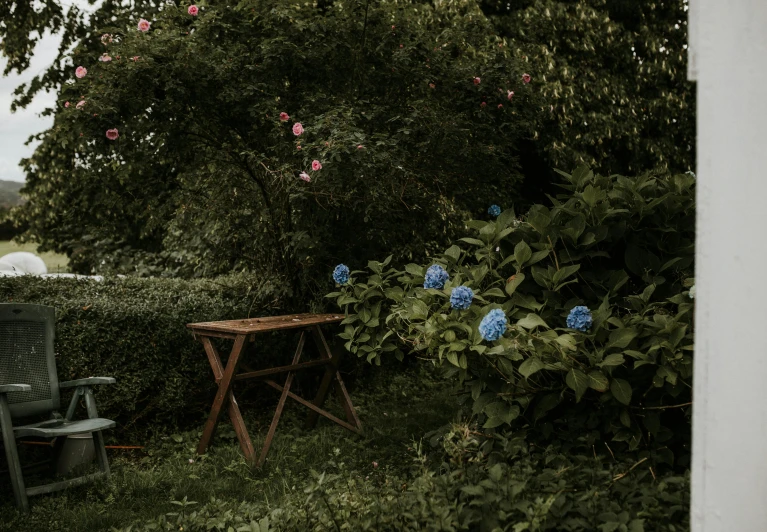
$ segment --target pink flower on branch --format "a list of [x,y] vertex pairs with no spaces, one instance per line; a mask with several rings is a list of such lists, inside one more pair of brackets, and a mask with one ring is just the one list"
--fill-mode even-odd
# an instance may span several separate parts
[[150,22],[145,19],[141,18],[137,26],[139,31],[144,32],[145,32],[149,31],[151,24]]
[[76,104],[76,108],[78,109],[82,109],[84,106],[86,102],[85,100],[81,100]]
[[300,178],[306,182],[311,182],[311,177],[305,172],[301,172],[299,175]]
[[479,85],[481,81],[480,77],[475,77],[473,80],[474,85]]
[[295,122],[292,128],[292,131],[295,136],[300,136],[304,131],[302,124],[297,122],[296,124]]
[[99,61],[102,62],[110,62],[112,59],[106,52],[99,57]]
[[319,160],[313,160],[311,164],[311,167],[313,171],[317,171],[323,168]]
[[289,120],[290,118],[290,116],[285,112],[281,112],[279,115],[280,121],[284,122]]
[[110,129],[106,131],[106,136],[108,139],[113,141],[116,140],[119,136],[118,130],[116,128],[114,129]]
[[529,74],[525,73],[522,75],[522,79],[525,84],[526,84],[530,83],[531,79],[531,77]]
[[139,60],[140,58],[140,56],[134,56],[130,59],[135,62]]
[[102,44],[106,45],[112,42],[113,42],[113,36],[110,34],[106,33],[102,35],[100,41],[101,39]]
[[64,105],[65,108],[68,108],[70,106],[70,102],[68,101],[66,101]]
[[82,66],[78,66],[75,72],[76,78],[80,79],[84,78],[87,74],[87,70],[86,68]]
[[193,16],[197,16],[198,14],[199,9],[198,8],[196,5],[190,5],[187,11],[189,15]]

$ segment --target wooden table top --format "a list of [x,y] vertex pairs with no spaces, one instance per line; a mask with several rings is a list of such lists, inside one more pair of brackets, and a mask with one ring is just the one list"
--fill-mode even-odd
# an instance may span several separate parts
[[225,333],[237,335],[251,334],[271,331],[301,328],[317,325],[338,323],[346,317],[342,314],[292,314],[294,315],[275,316],[245,319],[196,323],[188,324],[187,327],[197,333],[203,334],[206,332]]

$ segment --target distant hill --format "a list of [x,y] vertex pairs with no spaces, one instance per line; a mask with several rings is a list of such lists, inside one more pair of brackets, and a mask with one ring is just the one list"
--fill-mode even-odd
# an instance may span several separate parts
[[8,208],[19,205],[24,202],[19,193],[19,190],[23,187],[25,183],[21,182],[2,180],[0,180],[0,208]]

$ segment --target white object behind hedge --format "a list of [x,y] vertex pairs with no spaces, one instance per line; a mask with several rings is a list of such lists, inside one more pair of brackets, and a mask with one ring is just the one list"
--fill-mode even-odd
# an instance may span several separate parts
[[5,271],[9,271],[7,266],[9,266],[14,270],[24,274],[40,275],[49,273],[45,263],[40,257],[33,253],[21,251],[7,254],[0,258],[0,266]]

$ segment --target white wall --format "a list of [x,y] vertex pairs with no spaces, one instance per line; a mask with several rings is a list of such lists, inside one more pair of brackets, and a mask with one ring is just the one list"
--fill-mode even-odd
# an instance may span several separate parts
[[693,532],[767,532],[767,0],[696,0],[696,40],[698,159],[696,275],[695,360],[693,438],[692,525]]

